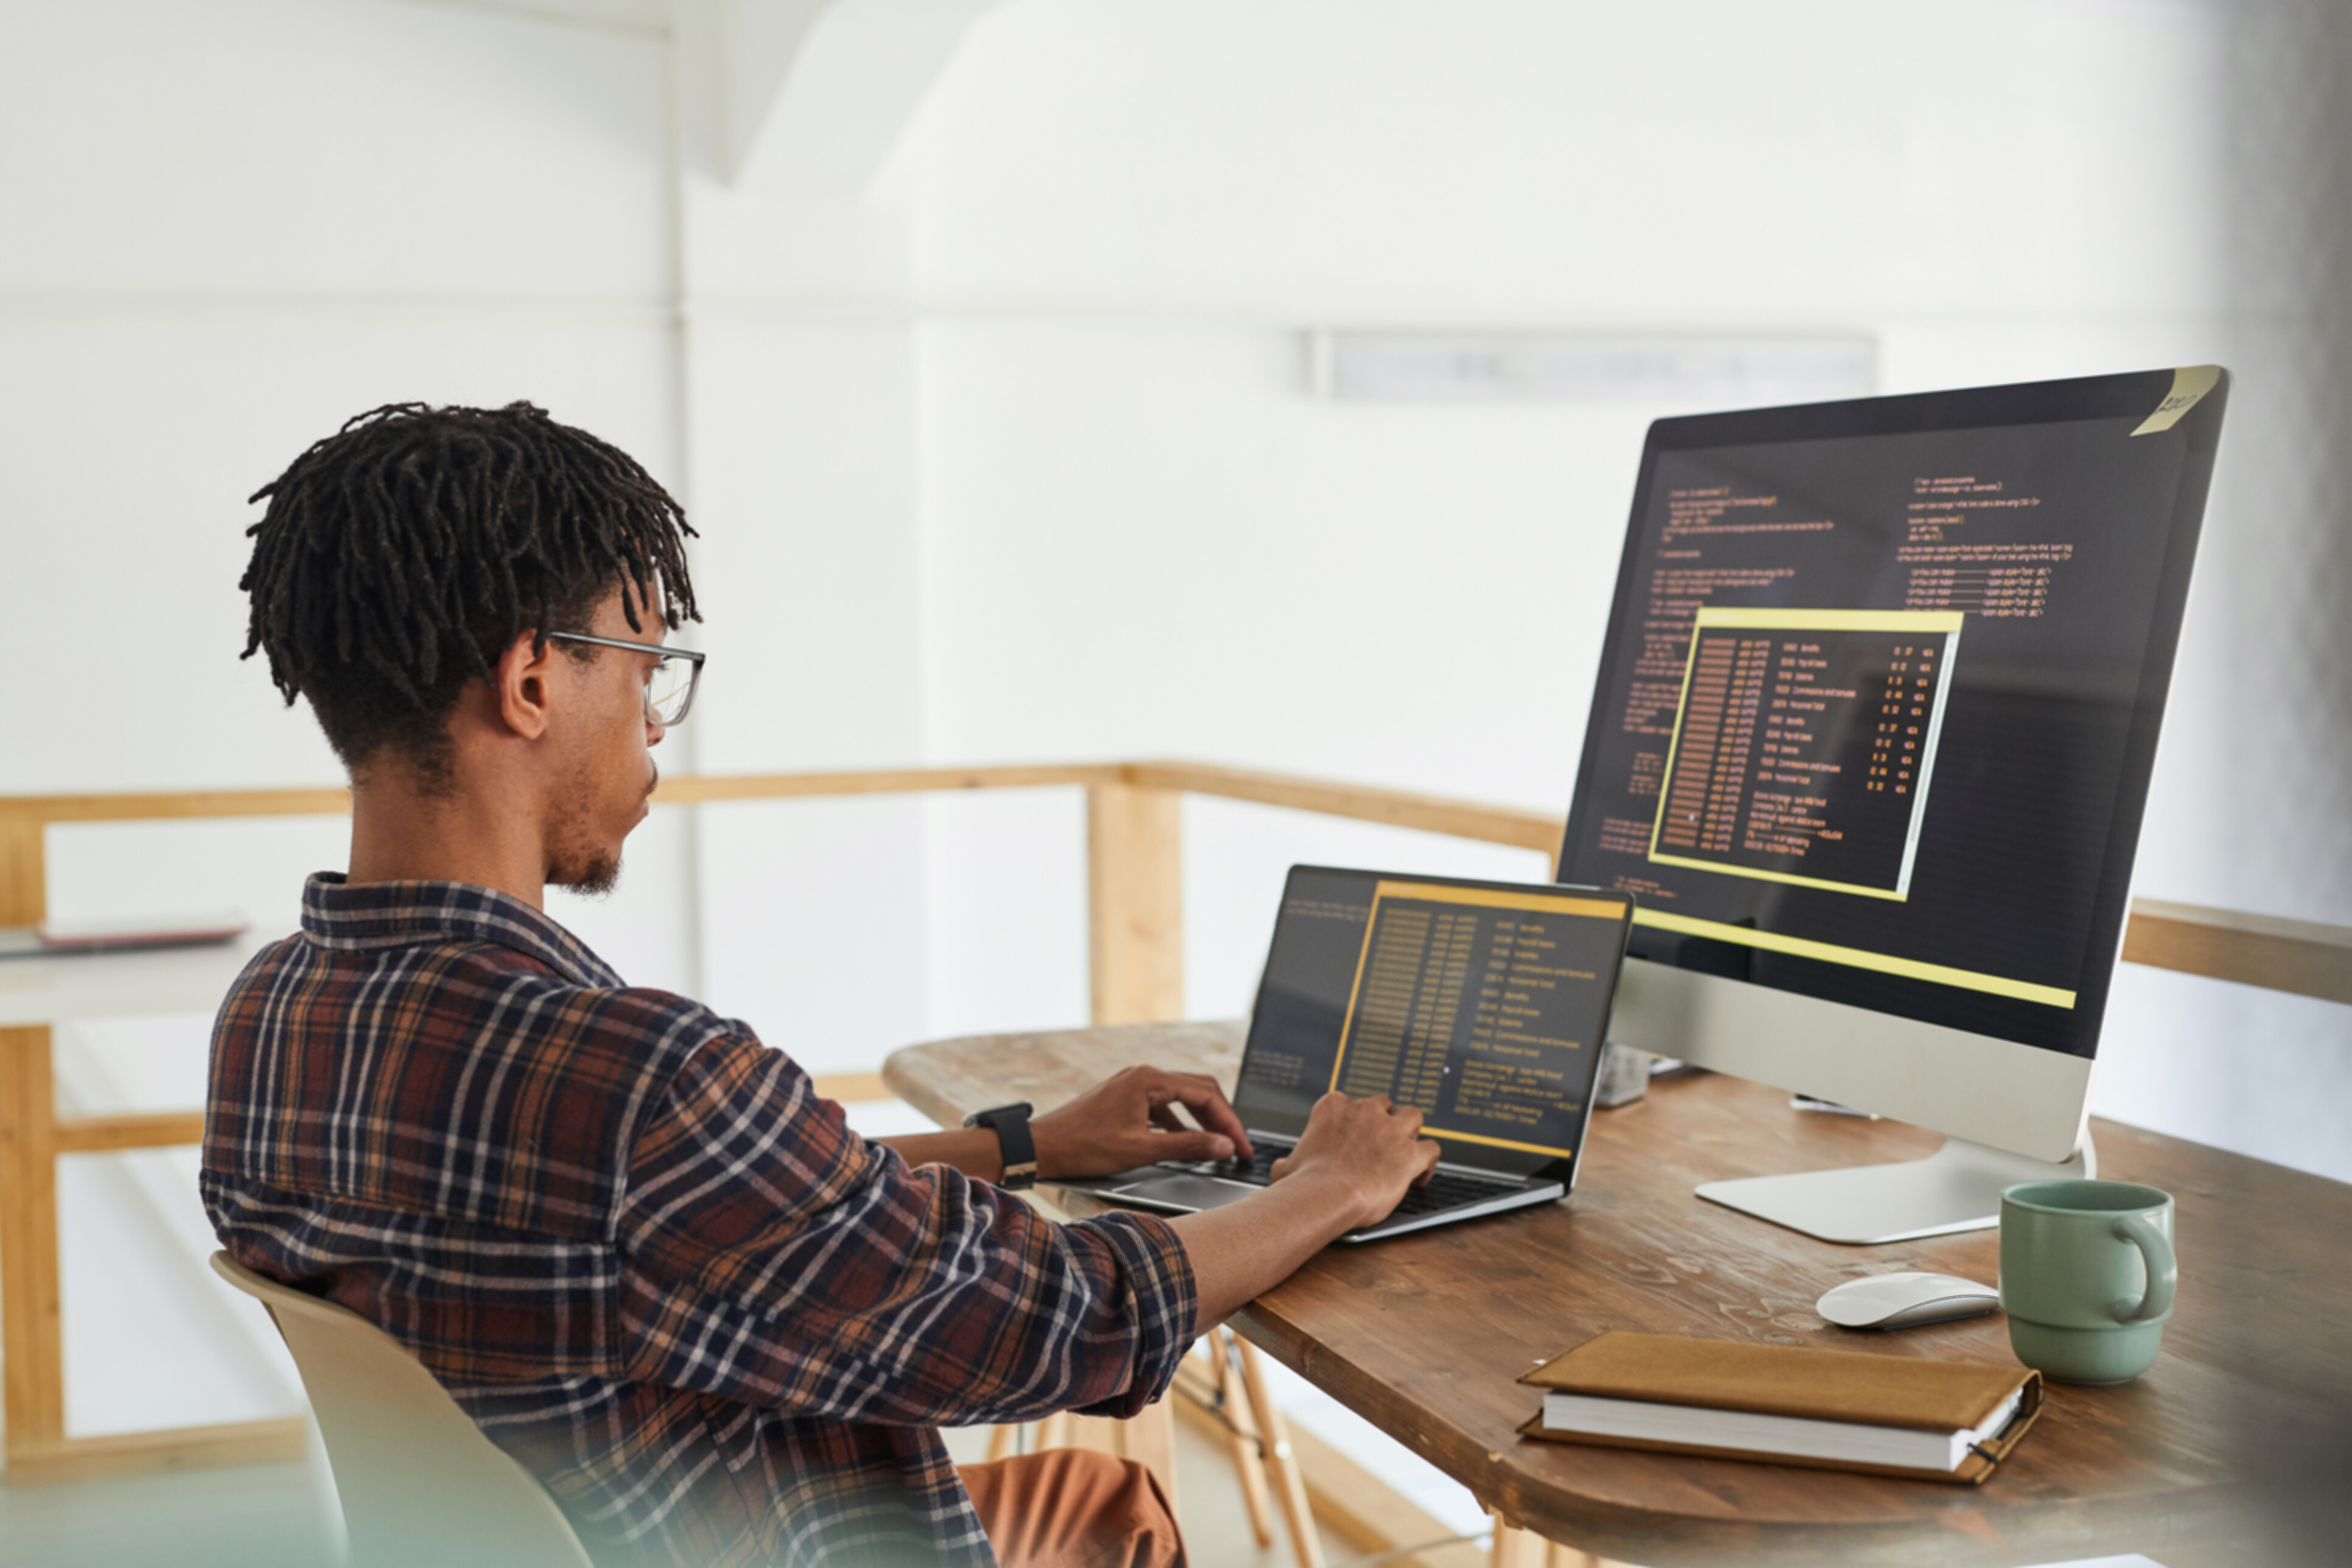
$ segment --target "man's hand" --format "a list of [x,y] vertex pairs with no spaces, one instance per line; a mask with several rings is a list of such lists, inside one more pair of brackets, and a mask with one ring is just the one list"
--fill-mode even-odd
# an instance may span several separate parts
[[[1104,1175],[1158,1162],[1219,1160],[1252,1152],[1246,1133],[1216,1082],[1209,1077],[1140,1067],[1128,1068],[1031,1122],[1041,1179]],[[1176,1111],[1180,1105],[1190,1110],[1200,1130],[1188,1127]]]
[[1384,1096],[1357,1100],[1333,1090],[1317,1101],[1295,1151],[1272,1165],[1276,1181],[1333,1181],[1353,1194],[1357,1212],[1345,1229],[1386,1218],[1411,1187],[1426,1180],[1439,1158],[1440,1144],[1420,1137],[1423,1113],[1415,1107],[1395,1108]]
[[1423,1116],[1416,1108],[1395,1109],[1384,1099],[1355,1100],[1334,1091],[1317,1101],[1295,1151],[1274,1164],[1271,1187],[1241,1202],[1180,1216],[1171,1222],[1187,1249],[1197,1279],[1196,1332],[1214,1323],[1281,1282],[1318,1250],[1346,1232],[1387,1217],[1408,1189],[1433,1170],[1440,1145],[1420,1137]]

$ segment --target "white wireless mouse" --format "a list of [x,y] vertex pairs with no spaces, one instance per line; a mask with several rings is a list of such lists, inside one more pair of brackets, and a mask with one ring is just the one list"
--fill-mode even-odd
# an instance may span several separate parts
[[1955,1276],[1919,1272],[1898,1272],[1857,1279],[1832,1289],[1819,1299],[1816,1310],[1826,1321],[1846,1328],[1892,1330],[1974,1316],[1996,1310],[2000,1302],[1995,1288]]

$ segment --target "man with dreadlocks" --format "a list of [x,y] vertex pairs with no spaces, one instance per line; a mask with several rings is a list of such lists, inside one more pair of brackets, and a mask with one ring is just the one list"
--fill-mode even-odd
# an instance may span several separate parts
[[1062,1409],[1129,1416],[1163,1392],[1186,1345],[1345,1230],[1385,1215],[1436,1157],[1413,1110],[1328,1096],[1274,1187],[1239,1205],[1170,1222],[1134,1214],[1054,1226],[994,1184],[1034,1172],[1050,1178],[1248,1152],[1238,1120],[1208,1079],[1133,1068],[1034,1121],[904,1138],[862,1140],[788,1057],[684,996],[630,986],[543,911],[546,886],[608,890],[656,779],[649,751],[689,707],[701,658],[665,641],[698,613],[677,503],[624,453],[522,403],[498,410],[384,406],[313,446],[256,497],[249,642],[289,701],[305,697],[352,780],[350,871],[309,879],[300,932],[257,955],[222,1005],[214,1041],[202,1190],[222,1244],[243,1264],[358,1310],[404,1343],[500,1446],[542,1479],[600,1564],[1170,1564],[1182,1552],[1164,1497],[1140,1467],[1073,1449],[957,1469],[937,1427],[1032,1419]]

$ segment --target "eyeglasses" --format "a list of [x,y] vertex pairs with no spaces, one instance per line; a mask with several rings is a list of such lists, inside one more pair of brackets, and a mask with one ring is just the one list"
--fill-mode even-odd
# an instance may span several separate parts
[[700,652],[568,632],[550,632],[550,638],[653,655],[657,661],[645,686],[645,710],[647,722],[666,728],[681,723],[689,710],[706,655]]

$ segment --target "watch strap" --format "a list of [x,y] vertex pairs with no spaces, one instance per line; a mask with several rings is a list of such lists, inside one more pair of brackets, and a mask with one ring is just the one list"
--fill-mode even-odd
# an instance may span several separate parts
[[1017,1192],[1034,1187],[1037,1175],[1034,1144],[1029,1123],[1032,1109],[1029,1103],[1016,1103],[977,1111],[965,1119],[965,1127],[988,1127],[997,1135],[1003,1168],[997,1185]]

